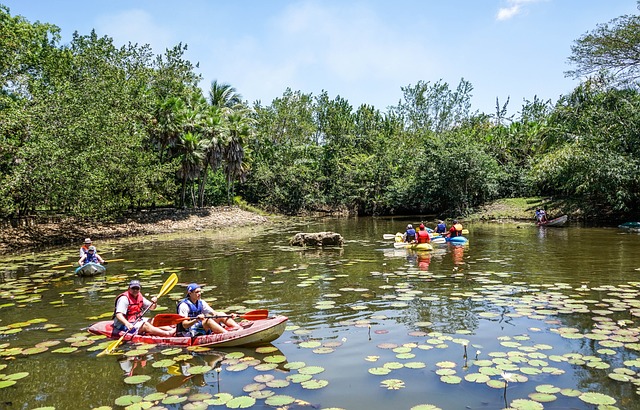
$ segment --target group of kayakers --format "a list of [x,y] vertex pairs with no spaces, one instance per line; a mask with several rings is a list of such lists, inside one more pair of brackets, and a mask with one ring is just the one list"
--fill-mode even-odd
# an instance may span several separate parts
[[[156,308],[157,300],[155,296],[148,300],[141,292],[141,284],[139,280],[131,280],[127,290],[116,297],[113,319],[113,327],[115,332],[125,331],[130,332],[135,329],[136,333],[167,337],[178,336],[187,336],[192,337],[214,333],[224,333],[242,328],[233,318],[238,316],[214,311],[207,302],[201,299],[202,287],[196,283],[192,283],[187,286],[185,297],[177,303],[177,313],[186,319],[174,326],[155,326],[140,316],[148,307],[150,311]],[[80,266],[90,263],[104,264],[104,260],[98,253],[90,238],[86,238],[80,249],[80,258],[78,262]]]
[[439,220],[434,231],[426,227],[422,222],[419,226],[419,230],[415,230],[412,224],[408,224],[405,232],[402,237],[403,242],[410,243],[430,243],[432,232],[441,236],[448,237],[453,237],[462,236],[463,226],[458,220],[454,220],[448,232],[444,220]]

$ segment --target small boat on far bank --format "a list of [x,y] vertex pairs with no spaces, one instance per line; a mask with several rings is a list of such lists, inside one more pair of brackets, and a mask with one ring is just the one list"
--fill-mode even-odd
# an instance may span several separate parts
[[562,215],[560,217],[545,221],[540,221],[536,223],[539,226],[555,226],[555,227],[564,225],[567,221],[568,219],[568,215]]
[[619,227],[617,228],[628,230],[626,231],[633,232],[640,232],[640,222],[626,222],[617,226]]
[[105,273],[106,267],[103,265],[96,263],[90,262],[75,269],[75,274],[79,276],[84,276],[86,277],[91,276],[95,276],[99,274]]

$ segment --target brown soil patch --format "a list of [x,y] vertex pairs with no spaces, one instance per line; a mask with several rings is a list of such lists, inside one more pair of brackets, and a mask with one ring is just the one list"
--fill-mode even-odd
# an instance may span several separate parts
[[197,209],[168,209],[148,210],[126,216],[114,222],[105,222],[81,220],[74,218],[64,218],[54,223],[40,223],[22,227],[3,227],[0,231],[0,253],[4,253],[37,248],[49,245],[72,244],[81,244],[85,236],[94,239],[117,238],[130,236],[169,233],[186,230],[220,229],[230,227],[238,227],[250,225],[261,225],[269,222],[269,218],[235,207],[214,207]]

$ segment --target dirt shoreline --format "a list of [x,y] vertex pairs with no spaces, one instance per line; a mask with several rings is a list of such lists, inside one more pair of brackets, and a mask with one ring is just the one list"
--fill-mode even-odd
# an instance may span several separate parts
[[65,218],[55,223],[44,223],[21,227],[11,227],[3,228],[0,232],[0,254],[4,254],[40,248],[46,246],[81,243],[86,236],[95,240],[113,238],[159,234],[193,230],[218,229],[256,225],[261,225],[271,222],[267,217],[235,207],[211,207],[196,209],[167,209],[147,210],[126,216],[114,222],[85,221],[74,218]]

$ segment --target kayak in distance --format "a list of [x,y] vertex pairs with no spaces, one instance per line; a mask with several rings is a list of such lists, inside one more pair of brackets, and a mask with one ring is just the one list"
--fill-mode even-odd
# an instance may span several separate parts
[[79,276],[94,276],[105,273],[106,267],[98,263],[90,262],[75,269],[75,274]]
[[563,215],[557,218],[545,221],[540,221],[536,223],[539,226],[560,226],[564,225],[567,221],[568,219],[568,215]]

